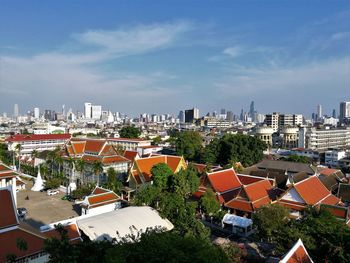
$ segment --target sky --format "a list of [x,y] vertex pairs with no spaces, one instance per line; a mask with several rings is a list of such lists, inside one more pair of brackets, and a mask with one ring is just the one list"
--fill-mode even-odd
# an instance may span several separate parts
[[103,106],[105,110],[117,111],[136,116],[141,113],[177,113],[181,110],[198,107],[201,115],[224,108],[238,114],[242,108],[248,112],[250,101],[255,101],[255,109],[261,113],[279,112],[288,113],[301,113],[309,116],[316,111],[317,103],[322,105],[324,114],[331,114],[333,109],[339,110],[339,102],[350,100],[350,1],[327,0],[293,1],[283,0],[279,1],[167,0],[138,1],[128,0],[112,1],[60,0],[34,1],[0,0],[0,112],[13,113],[13,105],[18,102],[21,114],[34,108],[59,110],[64,103],[67,109],[82,110],[84,101]]

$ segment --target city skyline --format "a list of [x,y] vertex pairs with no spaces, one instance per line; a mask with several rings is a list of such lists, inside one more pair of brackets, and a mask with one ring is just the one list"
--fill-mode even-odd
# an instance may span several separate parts
[[154,5],[135,1],[131,3],[95,2],[87,4],[83,1],[51,3],[38,4],[26,2],[19,5],[17,1],[2,1],[0,15],[1,32],[0,47],[0,112],[8,112],[16,102],[24,109],[38,107],[42,109],[58,109],[63,105],[81,105],[88,100],[114,111],[122,111],[134,116],[142,112],[166,112],[177,113],[180,109],[199,108],[202,113],[223,108],[229,109],[238,114],[243,107],[248,112],[249,103],[254,99],[260,112],[296,112],[309,116],[315,109],[315,105],[321,104],[324,113],[330,114],[334,108],[338,109],[339,102],[350,100],[343,95],[349,90],[350,48],[347,44],[350,37],[350,4],[346,1],[318,1],[310,3],[276,2],[219,2],[210,1],[187,5],[186,1],[155,1]]

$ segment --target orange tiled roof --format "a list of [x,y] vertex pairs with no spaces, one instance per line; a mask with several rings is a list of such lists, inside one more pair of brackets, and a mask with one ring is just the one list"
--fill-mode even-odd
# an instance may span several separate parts
[[241,183],[236,174],[233,168],[229,168],[231,169],[222,170],[217,172],[209,173],[208,174],[208,178],[213,188],[216,192],[223,192],[227,191],[231,189],[237,188],[241,186]]
[[[6,228],[12,226],[14,226],[18,224],[17,216],[17,212],[15,209],[12,197],[12,193],[9,188],[4,188],[0,190],[0,229]],[[1,246],[0,245],[0,250],[2,250]]]
[[299,239],[298,241],[293,247],[287,254],[280,262],[283,263],[301,263],[299,262],[307,263],[311,263],[313,262],[309,255],[308,254],[301,240]]
[[9,178],[13,178],[17,176],[17,174],[15,172],[11,171],[8,172],[0,173],[0,178],[2,179]]
[[277,203],[287,208],[288,208],[300,211],[304,210],[306,208],[306,204],[300,204],[302,203],[286,200],[279,200]]
[[[39,236],[21,228],[1,233],[0,234],[0,262],[6,262],[6,255],[11,254],[15,255],[20,258],[38,253],[43,251],[44,243],[44,237]],[[27,250],[20,251],[17,247],[17,239],[19,238],[23,239],[27,244]]]
[[85,149],[86,141],[71,141],[71,145],[73,149],[74,153],[74,154],[78,155],[82,155],[84,153]]
[[102,149],[106,142],[105,140],[86,140],[85,148],[85,152],[90,152],[99,153]]
[[114,202],[120,199],[120,197],[113,192],[107,192],[109,193],[105,193],[97,195],[88,196],[87,198],[90,205],[94,205],[102,203],[110,202]]
[[100,155],[107,156],[113,155],[117,154],[116,150],[114,149],[112,145],[105,145],[105,146],[102,150],[100,154]]
[[134,162],[134,161],[138,154],[138,152],[136,151],[125,150],[124,153],[124,157],[128,159],[133,162]]
[[335,196],[331,194],[323,200],[322,199],[321,204],[335,205],[339,203],[340,201],[340,199]]
[[92,193],[91,194],[91,195],[95,195],[103,193],[110,192],[110,190],[105,189],[101,187],[96,186]]
[[11,142],[30,141],[50,140],[67,140],[71,138],[71,135],[69,134],[16,134],[6,138],[6,141]]
[[257,209],[264,205],[270,204],[271,202],[271,198],[270,200],[269,196],[266,196],[256,201],[252,202],[252,205],[254,209]]
[[10,169],[4,165],[0,164],[0,172],[6,171]]
[[253,212],[253,209],[251,203],[245,200],[239,199],[237,198],[225,203],[225,206],[229,208],[238,210],[248,212]]
[[[151,171],[152,167],[157,164],[160,163],[167,163],[166,160],[166,156],[162,155],[158,156],[157,156],[145,158],[141,158],[137,160],[135,160],[135,162],[139,170],[142,174],[146,181],[150,181],[152,176]],[[176,171],[171,167],[169,166],[173,171],[174,172]]]
[[105,164],[115,163],[119,163],[124,162],[122,163],[129,162],[130,162],[130,160],[121,156],[117,155],[113,156],[107,157],[103,157],[102,159],[102,163]]
[[174,171],[172,172],[175,172],[181,161],[182,157],[176,156],[171,156],[167,155],[166,158],[166,162],[169,167]]
[[[67,230],[67,234],[70,241],[72,241],[81,237],[79,230],[76,224],[72,223],[74,224],[71,224],[63,226],[64,229]],[[52,229],[42,233],[44,235],[49,238],[55,238],[59,240],[61,239],[61,236],[59,232],[55,229]]]
[[294,187],[298,193],[304,200],[308,205],[314,205],[316,204],[323,199],[327,197],[330,193],[328,190],[322,183],[317,176],[312,176],[308,178],[295,184],[294,183]]
[[268,192],[272,187],[272,186],[268,180],[262,180],[246,186],[243,186],[244,189],[249,199],[249,200],[253,202],[265,197],[269,197]]

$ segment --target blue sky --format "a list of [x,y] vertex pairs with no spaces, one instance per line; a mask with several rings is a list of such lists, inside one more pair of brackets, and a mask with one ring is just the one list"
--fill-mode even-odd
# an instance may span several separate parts
[[134,115],[144,112],[153,113],[175,113],[184,108],[199,107],[201,114],[223,108],[239,113],[241,108],[248,110],[250,101],[254,100],[258,112],[266,113],[274,111],[309,114],[316,110],[316,104],[322,104],[326,114],[330,114],[333,108],[339,109],[339,101],[350,100],[350,1],[207,1],[191,0],[115,1],[14,1],[0,1],[0,112],[13,112],[13,103],[18,103],[22,113],[37,106],[43,109],[59,109],[63,103],[67,108],[80,109],[85,101],[103,105],[105,109],[124,112]]

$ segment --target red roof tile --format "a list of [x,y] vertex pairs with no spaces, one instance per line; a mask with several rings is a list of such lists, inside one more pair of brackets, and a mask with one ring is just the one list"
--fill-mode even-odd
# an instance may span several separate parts
[[74,152],[74,154],[78,155],[82,155],[84,153],[85,149],[86,142],[84,141],[71,141],[71,146]]
[[106,142],[105,140],[86,140],[85,148],[85,152],[89,152],[98,153],[101,151]]
[[[44,237],[41,237],[26,230],[19,228],[14,230],[13,230],[2,233],[0,233],[0,262],[6,262],[6,255],[12,254],[20,258],[38,253],[43,251],[44,243]],[[17,248],[17,239],[22,238],[27,244],[27,250],[21,250]]]
[[313,262],[309,255],[308,254],[301,240],[299,239],[295,245],[293,247],[280,262],[283,263],[301,263],[299,262],[306,263],[311,263]]
[[[72,241],[81,237],[79,230],[76,224],[72,223],[74,224],[71,224],[63,226],[64,229],[67,230],[67,234],[70,241]],[[54,238],[60,240],[61,238],[61,236],[59,232],[55,229],[52,229],[42,233],[44,235],[49,238]]]
[[134,162],[134,161],[138,154],[138,152],[136,151],[125,150],[124,153],[124,157],[128,159],[133,162]]
[[107,157],[103,157],[102,159],[102,163],[104,164],[119,163],[125,163],[130,162],[130,160],[121,156],[117,155],[114,156]]
[[95,188],[91,194],[91,195],[95,195],[103,193],[109,192],[111,191],[100,187],[95,187]]
[[262,180],[246,186],[243,186],[244,189],[249,199],[249,200],[253,202],[265,197],[269,197],[268,192],[272,187],[272,186],[268,180]]
[[114,202],[120,199],[120,197],[113,192],[109,192],[107,193],[96,195],[88,196],[87,198],[90,205],[94,205],[104,203],[110,202]]
[[226,203],[225,202],[225,206],[229,208],[238,210],[246,212],[253,212],[253,209],[251,203],[245,200],[238,199],[234,199],[230,201]]
[[308,178],[295,184],[294,187],[298,193],[304,200],[308,205],[314,205],[316,204],[323,199],[327,197],[330,193],[328,190],[322,183],[317,176],[312,176]]
[[323,168],[325,169],[321,169],[320,172],[322,174],[328,176],[332,174],[338,172],[336,171],[340,171],[339,170],[327,168]]
[[11,142],[30,141],[51,140],[67,140],[71,138],[71,135],[69,134],[41,134],[43,135],[35,134],[15,134],[17,135],[13,135],[7,138],[6,141]]
[[14,203],[11,190],[8,188],[4,188],[0,190],[0,229],[6,228],[12,226],[14,226],[18,224],[17,215],[17,211],[15,210]]
[[320,202],[322,203],[320,204],[334,205],[338,204],[340,201],[340,199],[335,196],[331,194]]
[[213,188],[216,192],[224,192],[228,190],[237,188],[241,186],[241,183],[236,174],[234,170],[232,168],[230,169],[222,170],[217,172],[209,173],[208,174],[208,178]]

